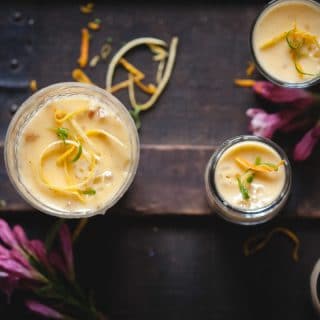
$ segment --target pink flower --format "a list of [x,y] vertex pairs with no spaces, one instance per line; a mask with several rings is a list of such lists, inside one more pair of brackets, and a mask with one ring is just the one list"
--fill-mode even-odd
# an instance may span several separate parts
[[[53,307],[34,300],[30,300],[26,301],[26,306],[33,312],[44,317],[54,319],[76,319],[65,315],[58,310],[68,310],[68,313],[77,315],[84,312],[83,318],[102,320],[107,319],[95,308],[93,300],[75,283],[74,264],[71,235],[67,225],[62,225],[60,232],[60,248],[61,254],[56,251],[51,251],[49,254],[42,240],[29,240],[24,231],[19,225],[11,229],[5,221],[0,219],[0,288],[9,298],[13,290],[18,288],[31,290],[32,294],[44,299],[48,299],[49,303],[53,303]],[[61,272],[62,278],[57,272]]]
[[27,268],[23,265],[17,261],[13,259],[0,258],[0,270],[1,270],[13,276],[23,280],[34,280],[34,275],[29,268]]
[[297,144],[295,147],[294,152],[294,160],[299,161],[303,161],[307,159],[311,154],[315,146],[319,140],[320,138],[320,120],[314,127],[307,132]]
[[30,254],[31,254],[48,269],[50,269],[50,265],[47,254],[47,251],[43,242],[39,240],[32,240],[29,242]]
[[[40,286],[42,284],[47,283],[47,280],[41,272],[45,269],[49,271],[52,271],[43,241],[37,240],[29,240],[21,226],[15,226],[11,229],[7,222],[1,219],[0,220],[0,241],[2,241],[3,245],[0,244],[0,272],[7,275],[6,280],[2,279],[0,285],[0,289],[6,293],[8,292],[7,285],[9,283],[13,283],[14,279],[16,284],[20,283],[28,287]],[[40,271],[31,263],[32,259],[43,265],[43,269]]]
[[261,109],[256,108],[252,108],[247,110],[246,114],[251,120],[249,126],[249,130],[255,135],[264,137],[268,138],[272,138],[275,132],[282,129],[284,130],[288,125],[292,124],[296,117],[302,113],[302,111],[298,109],[291,109],[283,110],[279,112],[270,114]]
[[278,104],[290,104],[295,107],[302,108],[306,108],[310,106],[316,102],[319,98],[315,95],[305,90],[301,89],[286,88],[278,86],[270,82],[266,81],[256,81],[253,87],[254,92],[269,101]]
[[56,310],[41,303],[37,301],[33,300],[27,300],[25,303],[25,304],[29,310],[37,314],[50,319],[65,319],[65,316]]

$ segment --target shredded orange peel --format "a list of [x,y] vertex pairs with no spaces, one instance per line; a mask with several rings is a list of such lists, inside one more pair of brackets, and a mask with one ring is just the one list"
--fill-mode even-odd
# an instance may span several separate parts
[[[148,94],[152,94],[156,91],[156,87],[152,84],[144,85],[141,80],[145,79],[145,74],[138,69],[133,65],[123,58],[122,57],[119,61],[119,65],[120,63],[128,72],[134,76],[134,81],[137,86],[143,91]],[[129,80],[125,80],[111,87],[109,91],[113,93],[122,89],[127,88],[128,88],[129,84]]]
[[88,63],[89,51],[89,47],[90,37],[89,32],[87,28],[82,28],[81,31],[81,36],[80,55],[78,61],[80,67],[82,68],[86,67],[87,63]]
[[94,6],[94,4],[92,3],[88,3],[85,5],[80,6],[80,11],[85,14],[87,14],[92,13]]
[[93,82],[91,80],[81,69],[77,68],[72,71],[72,77],[74,80],[79,82],[92,84]]
[[235,79],[234,82],[237,86],[242,87],[253,87],[255,85],[256,81],[251,79]]
[[38,89],[38,85],[36,80],[31,80],[29,84],[30,89],[32,93],[36,92]]
[[252,76],[254,72],[256,67],[254,62],[250,61],[249,60],[248,65],[246,71],[246,75],[248,76]]
[[101,26],[101,23],[98,23],[93,21],[88,23],[88,28],[91,30],[96,31],[100,30]]
[[243,251],[245,256],[249,256],[254,254],[262,250],[269,242],[273,236],[277,233],[283,234],[287,237],[293,242],[294,246],[292,252],[292,258],[296,263],[299,259],[299,255],[300,241],[298,237],[294,232],[287,228],[281,227],[276,227],[269,232],[267,233],[257,235],[249,238],[244,242],[243,247]]
[[82,113],[89,110],[88,109],[86,106],[85,108],[81,108],[77,110],[67,113],[66,111],[62,110],[56,108],[54,111],[54,117],[55,121],[59,124],[61,124],[66,121],[70,119],[74,116],[78,114]]
[[171,76],[175,62],[176,54],[178,43],[178,38],[174,37],[171,42],[170,45],[167,63],[162,77],[160,82],[157,87],[156,92],[152,95],[148,101],[142,104],[138,104],[136,100],[134,88],[134,80],[131,74],[129,74],[129,95],[130,101],[134,109],[138,110],[143,111],[147,110],[152,107],[159,97],[165,88]]
[[250,162],[240,157],[236,157],[235,160],[239,165],[243,167],[247,170],[251,170],[257,172],[268,173],[273,172],[278,170],[280,166],[285,164],[285,161],[283,160],[279,161],[278,163],[274,165],[272,164],[262,163],[257,165]]
[[263,49],[267,49],[271,47],[272,47],[277,44],[283,40],[285,40],[286,36],[287,36],[287,32],[284,32],[276,36],[270,40],[269,40],[262,45],[261,44],[260,49],[265,50]]

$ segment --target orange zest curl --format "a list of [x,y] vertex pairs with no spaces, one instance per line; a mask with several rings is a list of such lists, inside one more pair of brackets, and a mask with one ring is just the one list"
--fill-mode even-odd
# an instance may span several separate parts
[[81,31],[81,37],[80,56],[78,62],[79,66],[82,68],[86,67],[87,63],[88,63],[89,49],[89,45],[90,39],[89,32],[87,28],[82,28]]
[[268,233],[260,234],[249,238],[244,242],[243,247],[243,251],[245,256],[253,255],[254,254],[263,249],[269,242],[273,236],[274,234],[279,233],[284,235],[290,239],[293,242],[294,246],[292,253],[292,258],[296,263],[299,259],[299,255],[300,241],[298,237],[294,232],[287,228],[281,227],[277,227],[273,229]]
[[38,90],[38,88],[37,81],[35,80],[31,80],[29,84],[30,89],[32,93],[33,93]]
[[[126,59],[122,58],[119,60],[119,64],[121,64],[133,77],[134,82],[140,89],[146,93],[151,94],[152,94],[156,91],[156,87],[152,84],[148,84],[148,85],[143,84],[141,80],[145,79],[145,74],[138,69],[128,61]],[[112,93],[128,87],[130,82],[129,80],[125,80],[111,87],[109,91]]]
[[72,72],[72,77],[74,80],[79,82],[92,84],[93,83],[89,77],[80,69],[74,69]]
[[268,173],[272,172],[277,171],[280,166],[285,164],[285,161],[283,160],[279,161],[279,163],[277,164],[264,163],[258,164],[253,164],[246,160],[240,157],[236,157],[235,159],[238,164],[243,167],[247,170],[249,170],[249,169],[257,172]]
[[94,4],[92,3],[88,3],[85,5],[80,6],[80,12],[84,14],[89,14],[93,12]]
[[256,68],[255,63],[251,61],[248,63],[248,66],[246,70],[246,75],[248,76],[252,76]]
[[240,87],[253,87],[255,85],[256,81],[251,79],[235,79],[234,81],[235,85],[239,86]]
[[89,22],[88,24],[88,28],[91,30],[96,31],[100,30],[101,26],[101,24],[96,22]]

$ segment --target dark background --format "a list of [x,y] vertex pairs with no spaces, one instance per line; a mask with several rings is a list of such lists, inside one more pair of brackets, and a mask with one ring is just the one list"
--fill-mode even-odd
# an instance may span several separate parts
[[[75,246],[76,266],[81,284],[95,291],[98,304],[112,319],[200,319],[248,319],[316,319],[309,296],[309,277],[313,266],[320,254],[320,221],[282,216],[261,227],[243,227],[231,225],[214,216],[176,216],[172,214],[153,216],[141,216],[132,212],[115,211],[102,217],[92,218]],[[219,1],[188,3],[161,1],[156,4],[149,2],[117,2],[99,3],[93,16],[103,20],[103,30],[95,34],[92,43],[92,51],[98,51],[105,37],[112,36],[116,48],[123,42],[139,36],[152,35],[169,40],[172,35],[178,35],[181,44],[173,77],[156,108],[143,116],[143,128],[140,134],[142,144],[200,144],[216,146],[228,137],[247,132],[247,122],[244,111],[257,103],[250,91],[235,89],[232,83],[233,77],[244,76],[245,65],[250,58],[248,35],[252,22],[264,1]],[[6,86],[12,82],[22,84],[36,78],[40,87],[61,81],[71,81],[70,71],[75,67],[79,49],[79,31],[90,19],[80,13],[78,3],[40,2],[27,4],[11,2],[0,7],[0,84]],[[320,156],[318,151],[307,163],[295,167],[296,196],[291,200],[290,211],[299,205],[317,216],[319,212],[317,195],[319,188],[317,162]],[[33,212],[21,211],[15,212],[17,195],[8,185],[3,164],[0,169],[0,198],[4,198],[10,206],[10,214],[4,210],[0,215],[10,222],[22,224],[34,237],[43,237],[55,219]],[[270,229],[275,226],[286,226],[297,232],[301,242],[300,260],[297,264],[291,260],[292,243],[280,235],[275,237],[263,252],[251,257],[243,257],[242,243],[248,236]],[[11,110],[14,104],[18,105],[31,94],[26,90],[5,90],[1,88],[0,144],[1,154],[6,129],[12,115]],[[20,294],[13,296],[12,305],[6,305],[4,296],[0,296],[0,319],[37,319],[22,307]],[[87,71],[98,85],[103,85],[106,66]],[[277,140],[289,153],[297,137],[288,138],[279,136]],[[20,64],[14,69],[9,62],[15,57]],[[127,95],[123,92],[117,96],[127,104]],[[23,13],[21,20],[13,18],[16,11]],[[311,192],[315,201],[304,201]],[[317,172],[311,177],[307,172]]]

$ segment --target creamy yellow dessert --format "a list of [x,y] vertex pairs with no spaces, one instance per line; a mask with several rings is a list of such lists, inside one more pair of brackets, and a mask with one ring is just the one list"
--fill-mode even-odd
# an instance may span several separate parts
[[252,39],[252,45],[255,57],[258,63],[265,73],[280,81],[288,83],[301,83],[320,76],[320,5],[314,2],[305,0],[286,0],[273,4],[264,10],[257,20],[253,30]]
[[264,143],[256,141],[243,141],[235,144],[226,150],[219,159],[216,166],[214,174],[214,182],[218,193],[223,200],[234,207],[245,210],[253,210],[265,207],[278,198],[284,187],[286,178],[284,162],[273,148]]
[[126,125],[112,108],[98,100],[82,95],[56,98],[50,101],[35,114],[23,129],[18,142],[17,154],[19,174],[23,183],[31,194],[42,202],[55,209],[73,212],[78,211],[98,210],[111,200],[123,185],[128,175],[128,171],[132,161],[132,149],[128,130]]

